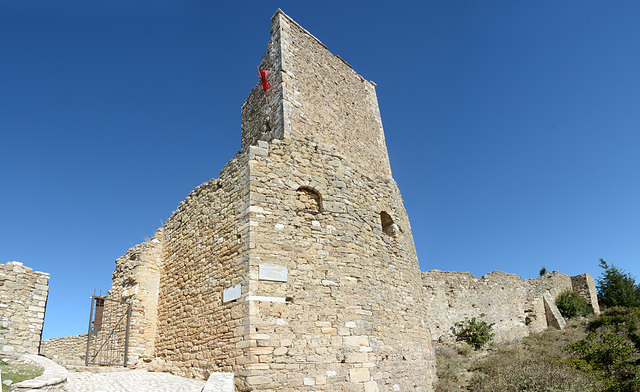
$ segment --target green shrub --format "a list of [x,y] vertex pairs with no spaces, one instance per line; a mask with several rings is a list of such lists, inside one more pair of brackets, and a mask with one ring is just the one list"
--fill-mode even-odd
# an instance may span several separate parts
[[594,331],[602,327],[611,327],[618,331],[627,330],[630,332],[634,332],[638,331],[640,320],[640,308],[613,307],[605,310],[594,320],[588,326],[589,330]]
[[[595,372],[599,372],[607,384],[606,392],[640,392],[640,308],[613,307],[604,310],[599,316],[589,323],[588,328],[591,332],[588,336],[590,340],[586,343],[580,341],[576,343],[578,350],[574,350],[573,355],[584,360],[593,368]],[[635,347],[635,351],[631,346],[631,342]]]
[[539,274],[539,276],[542,276],[546,274],[547,272],[546,268],[544,266],[540,269]]
[[631,274],[627,273],[613,265],[608,265],[605,260],[600,259],[600,267],[605,270],[600,277],[596,280],[597,284],[598,300],[600,305],[607,308],[619,306],[626,307],[640,307],[640,285],[636,285],[635,278]]
[[[477,350],[493,339],[494,335],[491,331],[495,323],[490,324],[484,321],[477,320],[476,317],[469,318],[465,317],[464,321],[458,322],[455,323],[456,332],[455,334],[458,340],[464,341],[472,345]],[[484,317],[485,315],[481,313],[480,317]]]
[[626,334],[627,338],[634,343],[636,350],[640,351],[640,308],[634,308],[614,307],[605,310],[594,320],[588,324],[588,329],[591,331],[596,331],[602,329],[609,329]]
[[579,316],[585,316],[592,312],[592,310],[581,296],[573,290],[565,290],[556,298],[555,303],[564,318],[573,318]]
[[575,361],[565,361],[565,363],[573,365],[576,368],[585,371],[590,371],[605,380],[611,385],[616,385],[627,384],[634,381],[637,370],[634,357],[636,353],[634,349],[630,347],[624,337],[615,332],[601,332],[603,333],[590,332],[586,338],[578,341],[565,347],[565,350],[569,352]]

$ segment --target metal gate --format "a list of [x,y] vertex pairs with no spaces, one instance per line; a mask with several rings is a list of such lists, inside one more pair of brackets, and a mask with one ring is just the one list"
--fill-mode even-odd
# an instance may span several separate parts
[[85,362],[85,366],[94,365],[121,366],[127,366],[127,362],[131,311],[131,304],[124,300],[116,300],[103,296],[92,295],[91,300],[91,306]]

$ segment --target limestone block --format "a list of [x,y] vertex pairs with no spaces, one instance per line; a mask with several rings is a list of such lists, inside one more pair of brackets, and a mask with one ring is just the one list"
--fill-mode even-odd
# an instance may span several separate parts
[[366,382],[370,380],[370,374],[369,369],[365,368],[353,368],[349,370],[350,377],[350,381],[353,382]]
[[209,375],[206,383],[201,392],[234,392],[234,377],[233,373],[214,372]]
[[153,358],[149,364],[147,368],[148,371],[153,372],[161,372],[165,371],[166,367],[166,364],[164,360],[160,358]]
[[275,356],[280,356],[285,354],[288,352],[288,348],[286,347],[277,347],[279,348],[275,348],[272,354]]
[[369,346],[369,337],[367,336],[345,336],[343,339],[345,345],[348,346]]
[[273,353],[274,349],[273,347],[255,347],[247,349],[248,354],[259,355],[268,355],[272,353]]
[[251,386],[255,386],[268,383],[271,381],[269,377],[263,376],[250,376],[245,378],[245,382],[249,385]]
[[379,392],[379,389],[376,381],[369,381],[364,383],[364,388],[365,392]]

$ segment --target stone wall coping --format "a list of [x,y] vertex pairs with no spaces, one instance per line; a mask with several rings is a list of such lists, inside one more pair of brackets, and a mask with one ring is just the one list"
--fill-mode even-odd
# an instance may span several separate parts
[[[270,20],[274,21],[277,15],[282,15],[290,23],[296,26],[301,29],[304,33],[310,37],[323,47],[328,50],[328,47],[317,38],[285,13],[279,8],[274,14]],[[333,55],[338,59],[344,63],[348,68],[353,69],[353,67],[346,61],[338,55]],[[369,83],[374,87],[376,87],[376,83],[372,81],[365,80],[361,75],[358,75],[362,81],[365,81]]]
[[67,382],[68,370],[49,359],[38,355],[28,354],[20,356],[24,361],[32,363],[43,368],[44,370],[43,374],[36,378],[18,383],[13,385],[13,387],[17,387],[19,391],[23,389],[40,389]]
[[328,47],[319,40],[319,39],[309,32],[299,24],[286,14],[279,8],[274,14],[271,19],[273,21],[278,14],[282,15],[285,18],[291,23],[297,26],[298,27],[308,35],[315,40],[322,46],[326,49],[328,50]]
[[0,266],[14,266],[23,267],[24,273],[31,273],[41,275],[42,277],[46,277],[49,278],[51,274],[39,271],[33,271],[33,269],[25,266],[22,262],[14,261],[8,261],[4,264],[0,264]]

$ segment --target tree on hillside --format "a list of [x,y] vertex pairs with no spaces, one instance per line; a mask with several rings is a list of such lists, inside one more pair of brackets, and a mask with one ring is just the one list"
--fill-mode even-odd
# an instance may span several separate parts
[[600,305],[609,308],[616,306],[629,307],[636,307],[640,306],[640,285],[636,285],[635,278],[630,274],[616,267],[612,264],[608,265],[606,261],[600,258],[600,266],[605,270],[597,280],[597,288],[598,300]]

